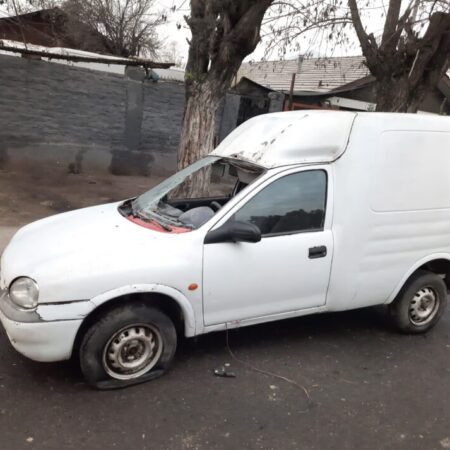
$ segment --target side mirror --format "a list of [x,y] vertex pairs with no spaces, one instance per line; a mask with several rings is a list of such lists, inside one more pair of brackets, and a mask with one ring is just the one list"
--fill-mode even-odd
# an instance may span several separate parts
[[207,244],[227,242],[250,242],[255,243],[261,241],[261,231],[257,226],[249,222],[237,221],[232,221],[226,223],[217,229],[209,232],[206,236],[204,243]]

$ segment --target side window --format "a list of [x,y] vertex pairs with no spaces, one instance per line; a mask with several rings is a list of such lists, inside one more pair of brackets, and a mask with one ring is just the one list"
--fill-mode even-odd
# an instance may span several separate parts
[[325,213],[327,182],[327,173],[322,170],[313,170],[288,175],[275,181],[257,194],[240,209],[231,219],[250,222],[256,225],[260,228],[262,235],[278,234],[319,230],[323,229],[325,217]]

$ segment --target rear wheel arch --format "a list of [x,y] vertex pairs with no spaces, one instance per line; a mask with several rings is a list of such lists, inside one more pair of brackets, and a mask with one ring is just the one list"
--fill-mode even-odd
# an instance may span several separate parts
[[440,259],[434,259],[422,265],[418,270],[423,270],[434,273],[438,275],[442,275],[447,288],[450,286],[450,259],[438,258]]
[[388,304],[392,303],[403,288],[414,275],[419,271],[425,271],[444,276],[444,281],[448,289],[450,286],[450,254],[437,254],[429,256],[418,261],[403,277],[385,303]]

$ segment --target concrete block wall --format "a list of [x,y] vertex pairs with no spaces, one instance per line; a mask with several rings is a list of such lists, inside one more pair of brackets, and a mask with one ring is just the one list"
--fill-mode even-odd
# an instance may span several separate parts
[[113,171],[119,167],[119,172],[144,175],[172,173],[176,167],[176,160],[184,103],[184,87],[182,83],[163,81],[154,82],[149,80],[143,82],[144,98],[140,141],[135,149],[128,148],[125,141],[125,122],[127,98],[127,83],[139,83],[120,75],[0,54],[0,169],[16,166],[32,167],[36,171],[42,166],[54,170],[89,173]]

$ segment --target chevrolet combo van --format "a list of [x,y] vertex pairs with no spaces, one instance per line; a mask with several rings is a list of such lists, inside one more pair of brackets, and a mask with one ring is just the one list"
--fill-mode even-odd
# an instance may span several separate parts
[[262,115],[247,121],[231,133],[213,152],[134,199],[59,214],[27,225],[16,233],[2,255],[0,267],[0,319],[14,348],[31,360],[51,362],[77,357],[88,384],[101,389],[122,387],[154,378],[165,373],[174,357],[179,336],[190,337],[214,331],[311,314],[385,305],[390,319],[400,332],[421,333],[433,328],[445,311],[450,269],[450,118],[426,115],[332,111],[299,111]]

